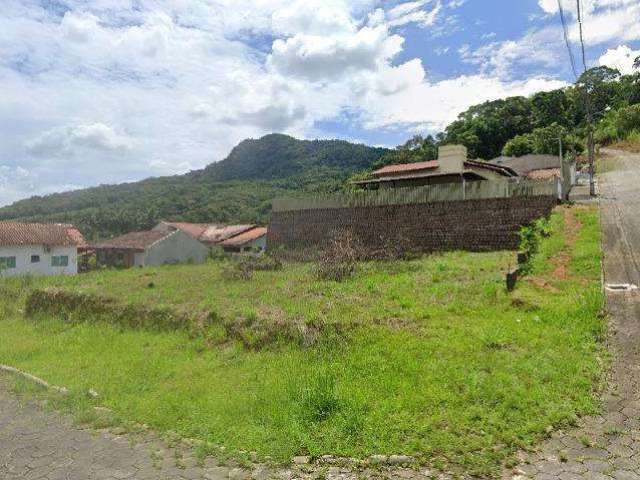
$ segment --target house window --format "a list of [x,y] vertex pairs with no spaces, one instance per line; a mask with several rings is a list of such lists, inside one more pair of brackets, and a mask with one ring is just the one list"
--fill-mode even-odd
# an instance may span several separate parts
[[0,270],[7,269],[15,269],[16,267],[16,257],[0,257]]
[[69,257],[67,256],[52,256],[52,264],[51,262],[52,267],[67,267],[69,262]]
[[40,256],[38,255],[32,255],[31,258],[31,263],[39,263],[40,261]]

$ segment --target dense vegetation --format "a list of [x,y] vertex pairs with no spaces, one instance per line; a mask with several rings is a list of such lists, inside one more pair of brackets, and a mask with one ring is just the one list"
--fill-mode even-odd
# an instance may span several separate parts
[[0,209],[0,220],[15,219],[68,222],[74,223],[91,239],[149,227],[161,219],[210,222],[268,222],[272,198],[294,192],[334,191],[344,188],[346,179],[362,176],[364,172],[391,163],[405,163],[436,159],[438,144],[463,143],[473,158],[491,159],[503,154],[519,156],[529,153],[557,154],[559,137],[563,140],[565,152],[576,154],[583,151],[586,134],[586,92],[596,125],[595,139],[604,144],[628,138],[640,138],[640,73],[625,75],[607,67],[596,67],[583,74],[574,86],[549,92],[540,92],[528,98],[514,97],[488,102],[469,108],[442,132],[434,136],[416,136],[394,150],[375,148],[334,140],[301,141],[284,135],[272,134],[257,140],[245,140],[235,147],[226,159],[185,175],[150,179],[135,183],[98,187],[28,199]]
[[[501,466],[521,448],[531,448],[554,426],[560,428],[575,421],[578,415],[596,412],[599,405],[594,392],[602,377],[605,325],[601,310],[599,225],[596,207],[561,208],[550,219],[550,237],[544,238],[531,262],[530,273],[510,295],[505,291],[504,275],[515,260],[510,252],[477,253],[453,252],[404,261],[359,262],[354,274],[340,282],[320,280],[312,264],[285,264],[279,269],[255,271],[252,277],[230,278],[224,274],[229,261],[211,261],[207,264],[93,272],[82,276],[10,279],[0,283],[0,363],[13,365],[72,391],[65,404],[83,418],[104,426],[92,407],[100,405],[115,411],[114,422],[145,423],[160,431],[175,430],[179,434],[226,447],[225,453],[238,458],[250,450],[284,463],[299,454],[366,457],[372,454],[410,454],[424,464],[487,478],[499,474]],[[55,287],[58,292],[113,300],[62,304],[60,293],[57,305],[70,308],[59,315],[48,313],[55,304],[26,302],[45,287]],[[201,319],[196,330],[174,321],[185,316]],[[85,394],[90,388],[99,391],[98,399]],[[168,318],[169,310],[183,315]]]

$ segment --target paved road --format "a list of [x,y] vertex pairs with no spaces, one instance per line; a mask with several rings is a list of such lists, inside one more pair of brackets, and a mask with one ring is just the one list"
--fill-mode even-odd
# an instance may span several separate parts
[[[524,457],[524,461],[509,477],[521,479],[555,480],[600,479],[640,480],[640,292],[613,292],[607,291],[607,309],[610,315],[610,343],[614,356],[609,386],[604,396],[605,412],[601,417],[584,419],[576,430],[556,433],[537,453]],[[603,151],[613,158],[615,168],[600,178],[605,280],[606,284],[640,284],[640,156],[613,150]]]
[[83,430],[73,425],[70,419],[52,412],[47,412],[33,401],[22,401],[10,392],[8,376],[0,374],[0,480],[111,480],[134,479],[138,480],[185,479],[228,479],[230,469],[217,466],[208,461],[206,465],[199,466],[197,461],[187,449],[171,449],[159,439],[151,435],[138,438],[113,435],[108,433]]

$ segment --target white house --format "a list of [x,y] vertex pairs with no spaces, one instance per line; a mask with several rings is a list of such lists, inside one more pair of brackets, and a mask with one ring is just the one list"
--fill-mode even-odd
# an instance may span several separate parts
[[10,222],[0,222],[0,276],[13,276],[27,274],[50,275],[62,274],[71,275],[77,274],[78,268],[77,264],[78,248],[86,245],[81,233],[73,225],[57,224],[45,224]]
[[124,268],[186,263],[204,263],[209,255],[209,249],[197,240],[180,230],[150,230],[152,231],[132,232],[94,245],[98,266],[120,267]]

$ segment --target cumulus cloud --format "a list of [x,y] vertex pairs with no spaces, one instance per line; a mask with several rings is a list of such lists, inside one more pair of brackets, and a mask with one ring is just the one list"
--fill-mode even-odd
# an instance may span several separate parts
[[95,123],[88,125],[81,125],[56,128],[43,132],[40,136],[26,143],[26,148],[31,154],[39,156],[52,156],[73,154],[79,149],[95,150],[109,152],[123,152],[129,150],[133,143],[129,137],[117,133],[110,127],[101,123]]
[[509,96],[527,96],[539,91],[546,91],[564,87],[568,84],[564,81],[541,78],[534,78],[524,81],[504,81],[497,78],[484,75],[470,75],[437,82],[414,81],[411,87],[390,95],[382,97],[370,96],[366,106],[367,111],[365,122],[369,128],[388,128],[400,125],[418,125],[420,130],[438,131],[456,119],[458,114],[472,105]]
[[640,50],[633,50],[626,45],[620,45],[616,48],[607,50],[599,59],[599,65],[606,66],[617,69],[623,74],[631,74],[635,72],[634,67],[634,62],[636,58],[640,57]]
[[401,51],[404,39],[398,35],[390,35],[386,27],[381,25],[374,27],[365,26],[353,34],[343,34],[332,37],[302,34],[297,35],[286,40],[279,39],[274,42],[272,52],[268,60],[268,65],[284,75],[292,75],[314,80],[334,79],[349,73],[365,70],[373,71],[382,63],[387,61]]

